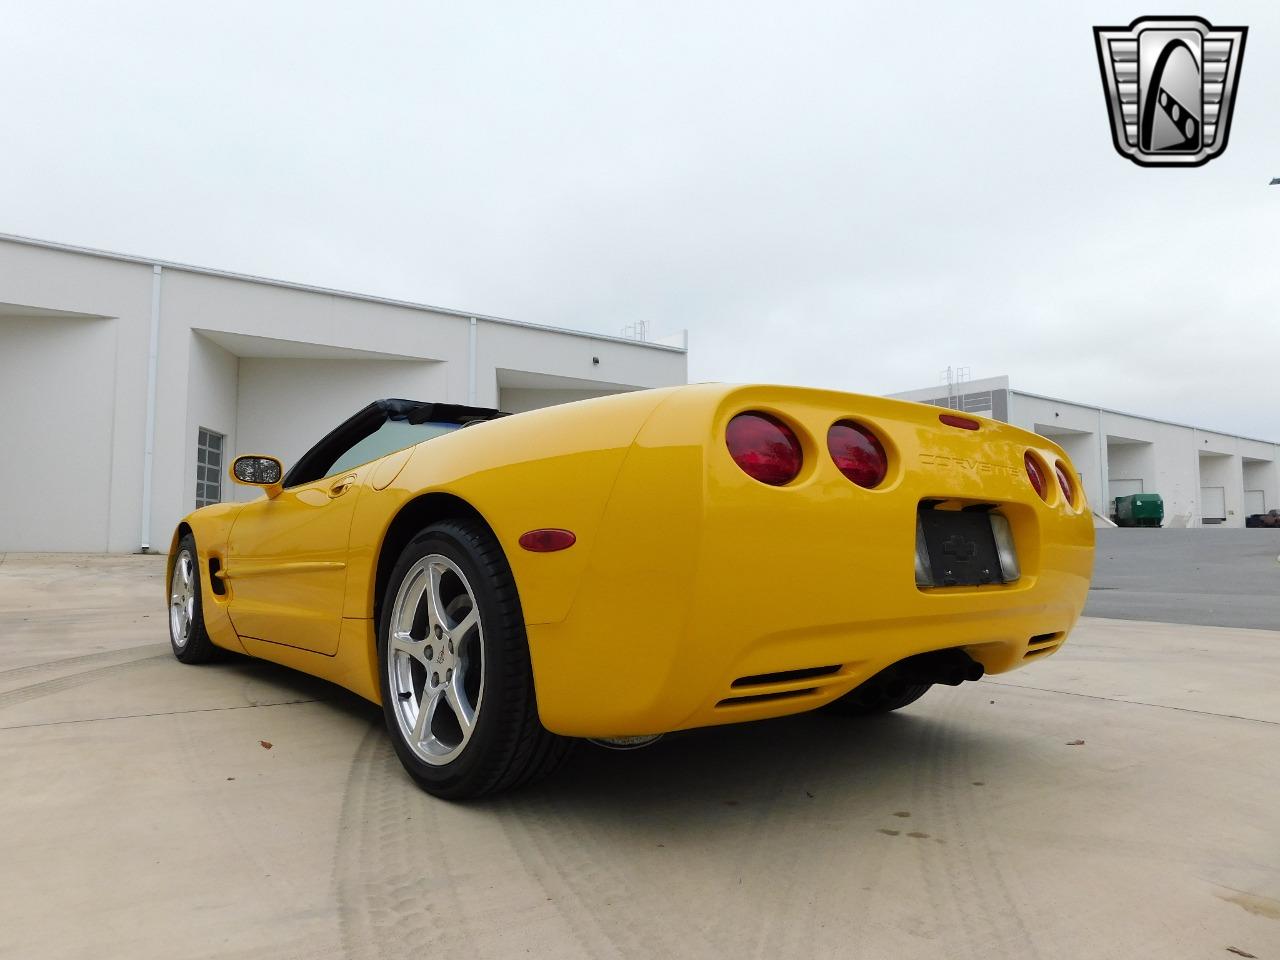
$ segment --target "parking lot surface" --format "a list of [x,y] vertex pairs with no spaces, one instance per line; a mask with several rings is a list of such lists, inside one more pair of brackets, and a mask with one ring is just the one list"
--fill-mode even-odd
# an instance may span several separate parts
[[1094,580],[1085,612],[1088,616],[1280,630],[1280,529],[1224,529],[1202,528],[1174,529],[1119,528],[1098,530]]
[[412,786],[391,752],[377,708],[322,682],[246,659],[186,668],[168,653],[159,557],[6,556],[0,559],[0,896],[0,957],[180,958],[613,957],[1096,958],[1280,958],[1280,632],[1100,619],[1085,620],[1061,653],[1028,669],[957,688],[938,688],[898,715],[859,721],[818,715],[689,733],[632,754],[582,747],[553,781],[485,803],[452,806]]

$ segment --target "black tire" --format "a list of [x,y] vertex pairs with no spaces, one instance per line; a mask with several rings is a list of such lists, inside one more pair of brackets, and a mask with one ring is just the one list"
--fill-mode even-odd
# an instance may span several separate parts
[[[453,519],[430,525],[407,544],[393,569],[382,602],[378,628],[378,663],[385,720],[395,751],[409,775],[427,792],[448,800],[471,799],[507,790],[538,780],[554,771],[566,758],[573,741],[548,732],[540,723],[524,621],[516,586],[502,548],[487,527],[479,520]],[[479,635],[466,642],[482,645],[484,670],[475,685],[479,698],[470,738],[446,762],[428,763],[418,755],[401,725],[400,704],[410,697],[393,693],[388,651],[394,605],[403,582],[419,562],[432,555],[442,556],[457,566],[472,589],[480,625]]]
[[[202,579],[198,552],[193,535],[187,532],[179,541],[168,586],[168,594],[170,598],[169,618],[171,649],[178,660],[187,664],[200,664],[209,662],[217,658],[218,650],[206,632],[203,615]],[[181,632],[179,623],[175,619],[173,608],[175,586],[181,586],[181,572],[183,562],[188,562],[192,588],[190,616],[186,623],[185,633]]]
[[825,710],[831,713],[847,716],[865,716],[885,713],[900,709],[916,701],[930,689],[933,684],[906,684],[878,674],[826,706]]

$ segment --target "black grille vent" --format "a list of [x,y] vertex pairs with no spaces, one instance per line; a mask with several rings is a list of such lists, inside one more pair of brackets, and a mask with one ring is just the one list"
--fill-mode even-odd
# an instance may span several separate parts
[[720,700],[716,707],[731,706],[741,704],[757,703],[795,698],[805,696],[817,692],[815,687],[803,689],[732,697]]
[[743,677],[734,680],[731,686],[737,688],[765,685],[816,678],[830,675],[838,672],[842,665],[834,665],[814,667]]

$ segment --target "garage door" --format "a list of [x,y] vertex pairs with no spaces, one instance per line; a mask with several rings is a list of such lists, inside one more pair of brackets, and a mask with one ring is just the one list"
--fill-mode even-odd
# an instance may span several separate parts
[[1201,512],[1202,520],[1206,522],[1215,521],[1223,522],[1226,518],[1225,495],[1225,488],[1220,486],[1214,487],[1201,487]]
[[1263,490],[1245,490],[1245,514],[1248,515],[1266,513],[1265,495]]

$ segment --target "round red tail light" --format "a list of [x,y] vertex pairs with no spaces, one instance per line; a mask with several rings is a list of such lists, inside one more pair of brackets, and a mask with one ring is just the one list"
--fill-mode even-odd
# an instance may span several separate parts
[[1042,499],[1047,501],[1047,487],[1044,475],[1038,462],[1029,452],[1024,455],[1024,461],[1029,480],[1036,492]]
[[750,412],[736,415],[726,427],[726,443],[731,457],[744,472],[758,481],[775,486],[786,485],[799,474],[803,461],[801,445],[793,430],[777,418],[764,413]]
[[888,459],[883,446],[875,434],[865,427],[849,421],[839,421],[829,429],[827,437],[828,449],[836,466],[844,476],[859,486],[870,489],[880,484],[887,474]]
[[1070,479],[1069,475],[1064,466],[1061,462],[1056,462],[1055,467],[1057,479],[1067,504],[1072,505],[1074,501],[1073,485]]

